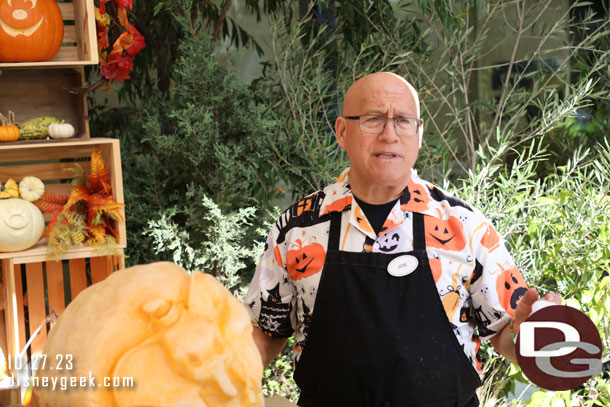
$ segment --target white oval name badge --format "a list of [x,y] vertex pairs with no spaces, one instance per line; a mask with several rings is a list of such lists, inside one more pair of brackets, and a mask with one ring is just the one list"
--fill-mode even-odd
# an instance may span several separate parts
[[405,276],[413,272],[417,267],[419,262],[417,258],[411,255],[402,255],[392,260],[388,265],[387,269],[389,274],[396,277],[400,277]]

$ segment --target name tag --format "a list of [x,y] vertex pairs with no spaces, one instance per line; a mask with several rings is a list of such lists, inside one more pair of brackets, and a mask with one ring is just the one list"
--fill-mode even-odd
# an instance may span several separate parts
[[413,272],[417,268],[419,263],[417,258],[411,255],[402,255],[392,260],[388,265],[387,269],[389,274],[396,277],[400,277],[405,276]]

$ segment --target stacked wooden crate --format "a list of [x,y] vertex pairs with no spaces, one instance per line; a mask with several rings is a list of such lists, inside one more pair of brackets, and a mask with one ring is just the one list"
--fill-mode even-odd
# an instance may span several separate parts
[[[123,203],[122,175],[118,140],[90,138],[86,97],[79,89],[84,83],[84,66],[98,63],[93,0],[74,0],[70,2],[58,3],[64,20],[64,38],[60,51],[48,62],[0,63],[0,112],[14,111],[17,121],[45,115],[52,115],[73,124],[77,131],[75,138],[60,140],[24,140],[0,143],[0,182],[12,178],[18,182],[25,176],[35,176],[43,180],[47,192],[68,195],[71,189],[70,174],[66,169],[78,164],[88,171],[92,148],[100,150],[110,172],[114,200]],[[60,315],[68,302],[89,285],[105,278],[114,270],[122,266],[122,256],[106,255],[87,247],[73,247],[59,260],[48,260],[45,238],[29,249],[21,252],[0,253],[1,276],[8,302],[4,311],[5,329],[0,330],[0,342],[6,355],[13,357],[21,352],[29,338],[40,325],[42,328],[32,342],[30,348],[32,354],[41,353],[49,325],[42,323],[52,311]],[[121,251],[126,245],[124,222],[118,222],[116,229],[120,232],[118,241]],[[49,216],[45,214],[45,221],[49,222]]]

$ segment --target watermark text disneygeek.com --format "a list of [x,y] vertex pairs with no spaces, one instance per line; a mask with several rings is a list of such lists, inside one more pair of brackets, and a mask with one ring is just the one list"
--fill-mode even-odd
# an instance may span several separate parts
[[121,387],[129,388],[134,387],[134,382],[133,377],[104,377],[99,381],[90,371],[88,376],[36,376],[21,378],[12,378],[10,385],[20,387],[47,388],[53,390],[65,390],[76,388]]
[[[69,375],[74,369],[73,358],[71,354],[58,354],[51,356],[44,354],[34,354],[31,359],[31,365],[25,358],[20,356],[7,358],[7,366],[9,370],[23,371],[30,367],[33,375],[16,375],[10,378],[10,386],[22,387],[45,388],[53,390],[66,390],[74,388],[92,388],[105,387],[120,388],[134,388],[134,381],[133,377],[111,377],[105,376],[98,379],[90,370],[87,375]],[[50,372],[56,372],[58,375],[51,375]],[[45,374],[38,374],[43,371]]]

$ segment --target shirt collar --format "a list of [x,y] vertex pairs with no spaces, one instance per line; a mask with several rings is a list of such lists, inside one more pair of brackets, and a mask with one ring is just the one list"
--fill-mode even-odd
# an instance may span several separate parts
[[[421,179],[413,169],[411,172],[411,178],[407,186],[403,191],[400,197],[400,209],[404,212],[416,212],[429,215],[436,217],[440,216],[439,210],[443,209],[440,203],[431,198],[430,193],[430,189],[436,188],[431,183]],[[349,177],[350,167],[347,167],[341,174],[334,183],[327,186],[324,190],[325,196],[321,205],[319,215],[322,216],[334,212],[342,212],[346,210],[351,209],[353,198],[349,182]]]

